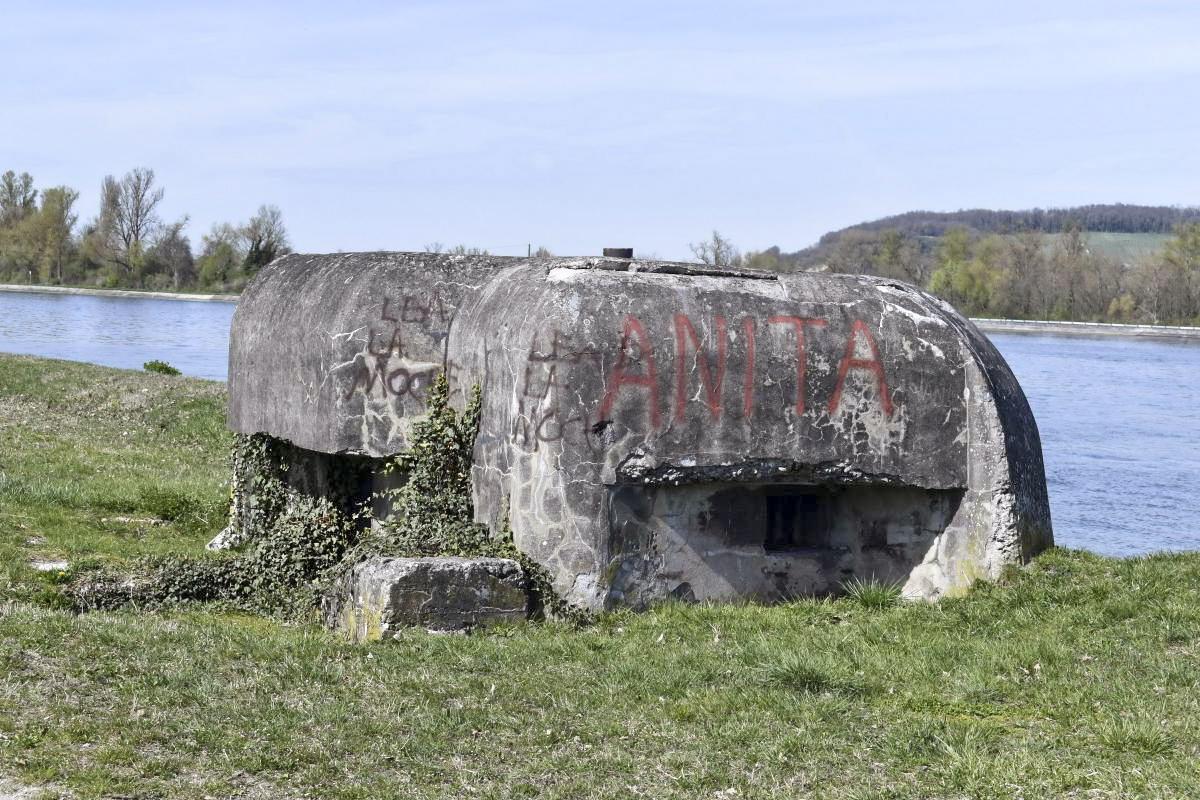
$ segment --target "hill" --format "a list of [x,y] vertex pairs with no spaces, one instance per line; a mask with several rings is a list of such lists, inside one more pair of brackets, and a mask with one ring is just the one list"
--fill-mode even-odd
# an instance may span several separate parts
[[896,231],[918,242],[923,252],[936,248],[937,240],[949,230],[962,229],[974,240],[989,234],[1010,235],[1029,231],[1055,235],[1076,224],[1086,233],[1089,244],[1097,253],[1124,263],[1134,263],[1138,258],[1158,252],[1179,223],[1200,221],[1200,207],[1146,206],[1126,204],[1097,204],[1066,208],[1011,210],[972,209],[949,212],[913,211],[864,222],[824,234],[815,245],[795,252],[778,254],[780,263],[802,268],[828,262],[840,241],[848,236]]
[[[976,209],[953,212],[914,211],[862,223],[825,234],[814,246],[788,254],[775,247],[736,257],[745,266],[786,271],[816,269],[853,274],[870,274],[907,281],[929,290],[970,316],[1154,324],[1200,325],[1200,208],[1116,204],[1018,211]],[[730,247],[714,232],[714,241]]]

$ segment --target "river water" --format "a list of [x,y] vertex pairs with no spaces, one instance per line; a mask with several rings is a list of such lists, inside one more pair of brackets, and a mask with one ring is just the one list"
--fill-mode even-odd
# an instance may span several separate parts
[[[991,337],[1021,381],[1040,427],[1057,544],[1121,556],[1165,550],[1200,550],[1200,342],[997,333]],[[152,358],[167,361],[189,375],[217,380],[226,378],[228,337],[234,306],[230,303],[0,292],[0,352],[21,353],[137,369]]]
[[226,380],[229,332],[235,304],[227,302],[199,302],[168,299],[36,293],[0,292],[0,351],[88,362],[121,368],[140,369],[149,360],[162,360],[182,370],[186,375],[217,380]]

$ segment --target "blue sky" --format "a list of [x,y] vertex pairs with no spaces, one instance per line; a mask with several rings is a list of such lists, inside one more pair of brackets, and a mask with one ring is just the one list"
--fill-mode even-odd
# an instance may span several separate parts
[[527,242],[564,254],[592,254],[607,246],[632,246],[641,254],[688,258],[688,246],[716,227],[744,249],[805,247],[827,230],[910,209],[1019,208],[1105,202],[1200,205],[1200,5],[1192,3],[1039,3],[509,2],[217,4],[120,3],[108,5],[0,2],[4,77],[0,84],[0,168],[31,172],[40,187],[65,183],[81,191],[81,216],[95,215],[102,176],[152,166],[165,190],[164,217],[189,216],[193,243],[215,222],[244,220],[262,203],[279,204],[297,250],[421,249],[431,242],[480,246],[502,254],[523,254]]

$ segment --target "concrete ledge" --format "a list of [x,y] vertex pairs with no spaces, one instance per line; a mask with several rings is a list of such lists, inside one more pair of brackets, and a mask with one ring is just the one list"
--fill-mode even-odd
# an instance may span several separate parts
[[1200,327],[1058,321],[993,319],[987,318],[972,318],[972,322],[984,333],[1016,333],[1091,336],[1115,336],[1184,339],[1200,340]]
[[356,642],[393,638],[401,628],[419,627],[442,632],[466,632],[473,628],[503,621],[521,621],[528,617],[527,578],[517,561],[497,558],[432,557],[428,558],[373,558],[354,566],[332,587],[323,604],[323,614],[327,627],[343,632]]
[[199,302],[225,302],[236,303],[240,295],[218,294],[191,294],[171,292],[130,290],[96,289],[89,288],[29,285],[0,284],[0,292],[56,294],[74,295],[163,299]]

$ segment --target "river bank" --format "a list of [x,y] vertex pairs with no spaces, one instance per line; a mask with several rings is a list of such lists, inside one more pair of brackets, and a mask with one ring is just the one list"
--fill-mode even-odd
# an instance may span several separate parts
[[[611,612],[581,630],[564,624],[524,624],[461,638],[406,631],[391,643],[353,646],[317,627],[191,605],[168,611],[75,614],[62,609],[58,587],[81,571],[176,553],[202,556],[204,542],[223,526],[228,500],[223,384],[0,354],[0,676],[0,776],[82,797],[507,797],[814,798],[995,797],[1192,798],[1200,794],[1200,593],[1200,553],[1117,559],[1057,549],[989,584],[934,606],[839,598],[762,606],[665,605],[645,613]],[[35,570],[34,565],[66,561],[62,572]]]
[[136,290],[103,289],[93,288],[11,284],[0,284],[0,292],[72,295],[106,297],[147,298],[176,300],[198,302],[217,302],[236,303],[240,296],[231,294],[205,294]]

